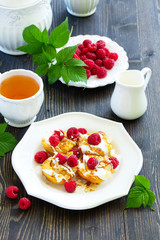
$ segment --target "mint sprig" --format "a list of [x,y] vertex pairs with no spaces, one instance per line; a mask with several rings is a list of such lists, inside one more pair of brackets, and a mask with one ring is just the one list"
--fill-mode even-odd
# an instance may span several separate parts
[[134,180],[135,187],[132,188],[129,192],[129,193],[125,207],[125,209],[130,208],[138,208],[142,206],[143,204],[144,208],[148,205],[150,206],[153,211],[153,205],[155,201],[155,195],[150,189],[150,182],[146,177],[139,175],[140,176],[135,176],[135,182]]
[[17,141],[9,132],[5,132],[6,129],[8,124],[6,123],[2,124],[0,124],[0,156],[5,156],[5,153],[9,152],[14,149],[14,148],[18,142]]
[[78,46],[64,47],[68,41],[71,33],[68,28],[68,19],[66,18],[64,22],[63,22],[57,27],[49,34],[46,28],[41,32],[39,28],[34,25],[31,25],[25,28],[23,32],[23,39],[27,44],[18,48],[18,50],[25,52],[33,56],[33,63],[38,66],[35,71],[39,75],[44,75],[42,76],[48,75],[48,80],[50,84],[55,83],[61,76],[65,82],[68,86],[70,80],[76,82],[80,81],[86,83],[87,83],[87,78],[85,69],[83,67],[87,65],[80,59],[73,58],[74,53],[75,53]]

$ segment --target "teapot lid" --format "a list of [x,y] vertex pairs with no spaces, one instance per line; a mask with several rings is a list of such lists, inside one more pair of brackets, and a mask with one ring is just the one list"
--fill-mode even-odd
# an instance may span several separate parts
[[0,0],[0,7],[9,8],[14,8],[12,9],[17,8],[15,9],[20,8],[22,8],[34,5],[42,0],[13,0],[15,1],[11,0]]

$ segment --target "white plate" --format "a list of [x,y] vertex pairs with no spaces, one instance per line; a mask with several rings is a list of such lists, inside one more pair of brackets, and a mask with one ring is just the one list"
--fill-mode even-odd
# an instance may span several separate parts
[[[140,172],[143,163],[143,159],[141,151],[126,131],[121,123],[116,122],[98,117],[87,113],[74,112],[60,115],[49,119],[34,123],[30,127],[22,139],[15,148],[12,155],[12,164],[15,171],[21,180],[28,194],[54,204],[63,208],[79,210],[92,208],[102,204],[121,197],[127,195],[134,179],[134,175],[136,175]],[[71,194],[66,192],[63,185],[46,184],[46,178],[42,177],[41,166],[34,161],[34,156],[37,151],[42,150],[41,141],[42,137],[44,137],[47,131],[57,129],[67,130],[68,128],[73,127],[85,127],[89,132],[101,130],[105,132],[113,139],[114,147],[116,151],[121,157],[119,166],[117,170],[110,178],[103,182],[98,186],[96,191],[86,193],[77,191]]]
[[[71,81],[69,82],[69,86],[82,87],[88,88],[92,88],[101,87],[112,83],[115,81],[115,77],[114,77],[117,72],[122,71],[128,69],[129,65],[128,62],[128,58],[126,53],[123,48],[109,38],[105,37],[106,36],[90,35],[79,35],[77,36],[71,37],[65,47],[71,46],[75,45],[80,44],[86,39],[88,39],[95,43],[99,40],[103,40],[106,44],[106,46],[110,51],[111,52],[116,52],[119,56],[118,60],[115,63],[114,67],[110,70],[108,70],[108,73],[106,77],[102,79],[97,78],[96,75],[92,75],[87,81],[87,85],[83,82],[75,82]],[[60,80],[63,84],[64,82],[62,78],[61,77]]]

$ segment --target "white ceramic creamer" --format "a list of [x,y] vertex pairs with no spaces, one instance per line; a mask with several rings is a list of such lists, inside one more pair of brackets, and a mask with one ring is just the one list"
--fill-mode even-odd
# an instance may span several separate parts
[[150,79],[152,72],[150,68],[145,68],[140,71],[138,70],[128,70],[120,72],[116,75],[116,84],[111,99],[111,108],[114,113],[118,116],[123,119],[130,120],[136,119],[143,115],[145,112],[147,108],[147,99],[145,94],[145,90]]
[[46,26],[47,30],[50,28],[52,21],[52,12],[50,4],[50,0],[0,0],[0,17],[1,21],[0,28],[0,51],[13,55],[20,55],[25,54],[20,51],[16,49],[21,46],[26,44],[23,39],[23,36],[22,36],[24,28],[32,24],[36,25],[42,31]]

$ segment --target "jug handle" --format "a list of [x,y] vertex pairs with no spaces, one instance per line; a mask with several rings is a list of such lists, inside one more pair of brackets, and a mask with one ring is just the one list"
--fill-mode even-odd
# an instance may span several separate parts
[[141,71],[144,77],[145,82],[144,83],[144,90],[145,90],[149,81],[152,74],[152,70],[150,68],[146,67],[141,70]]

